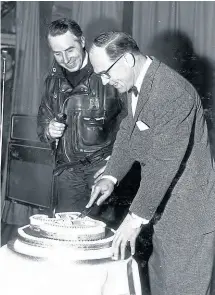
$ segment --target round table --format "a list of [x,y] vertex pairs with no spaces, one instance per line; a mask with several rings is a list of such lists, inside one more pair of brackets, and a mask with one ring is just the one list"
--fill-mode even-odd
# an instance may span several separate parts
[[57,295],[61,294],[82,295],[141,295],[141,287],[138,266],[136,262],[131,256],[124,260],[115,261],[108,259],[85,261],[60,261],[57,259],[54,261],[43,260],[35,258],[30,258],[26,256],[18,254],[8,248],[7,246],[3,246],[0,250],[0,274],[1,282],[0,287],[2,294],[7,295],[21,294],[24,295]]

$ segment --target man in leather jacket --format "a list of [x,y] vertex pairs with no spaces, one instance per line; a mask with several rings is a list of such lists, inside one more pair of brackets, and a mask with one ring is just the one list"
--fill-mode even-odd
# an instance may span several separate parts
[[96,172],[106,165],[107,157],[111,155],[113,144],[121,121],[126,114],[125,102],[112,85],[103,86],[101,79],[94,74],[85,47],[85,40],[80,27],[76,22],[68,19],[59,19],[50,24],[48,34],[48,41],[55,58],[53,65],[45,81],[45,89],[38,114],[38,134],[41,141],[46,142],[50,144],[55,154],[56,175],[54,193],[57,200],[56,211],[82,211],[86,203],[90,197],[91,188],[95,180],[94,176]]

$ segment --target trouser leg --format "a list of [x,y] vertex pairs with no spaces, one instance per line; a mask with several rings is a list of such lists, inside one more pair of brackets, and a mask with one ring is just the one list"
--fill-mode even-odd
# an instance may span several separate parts
[[153,237],[153,252],[149,261],[149,272],[151,295],[212,295],[211,285],[212,279],[212,273],[214,256],[215,232],[210,233],[203,235],[188,235],[179,237],[172,233],[172,235],[164,235],[155,230]]
[[[72,171],[66,170],[57,178],[56,186],[58,201],[57,210],[58,212],[75,211],[79,212],[83,211],[90,198],[92,187],[94,183],[94,174],[107,163],[104,159],[95,165],[94,164],[87,166],[80,166],[79,168]],[[94,210],[93,211],[97,212],[100,210]]]
[[84,208],[87,203],[88,199],[86,182],[85,182],[84,178],[84,174],[83,170],[80,170],[76,171],[65,171],[58,177],[56,186],[58,202],[56,210],[58,212],[80,212],[85,209]]

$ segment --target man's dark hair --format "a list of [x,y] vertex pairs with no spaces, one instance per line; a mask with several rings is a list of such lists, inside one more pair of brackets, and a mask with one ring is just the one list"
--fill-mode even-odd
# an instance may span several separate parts
[[48,35],[53,36],[63,35],[64,34],[68,31],[69,31],[78,38],[80,38],[83,34],[83,33],[79,25],[74,21],[70,19],[66,18],[61,18],[63,19],[58,19],[54,21],[49,25],[48,30]]
[[128,34],[123,32],[119,32],[111,31],[109,32],[101,33],[99,36],[94,39],[93,44],[94,45],[98,47],[102,47],[105,48],[106,52],[111,60],[115,60],[125,53],[129,53],[138,54],[140,53],[138,46],[134,39]]

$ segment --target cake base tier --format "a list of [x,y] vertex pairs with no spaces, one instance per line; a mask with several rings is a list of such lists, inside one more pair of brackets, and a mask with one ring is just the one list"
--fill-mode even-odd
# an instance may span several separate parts
[[100,260],[103,259],[111,258],[112,256],[112,251],[111,247],[102,249],[88,250],[84,250],[80,249],[80,250],[65,247],[52,249],[46,248],[41,248],[37,246],[31,245],[26,244],[21,241],[17,239],[14,241],[7,245],[11,250],[19,254],[21,254],[27,256],[31,258],[42,259],[53,261],[65,262],[74,261]]
[[45,238],[39,234],[41,232],[37,232],[31,229],[32,228],[28,225],[18,229],[18,238],[14,241],[13,245],[12,250],[20,254],[37,258],[44,258],[54,260],[68,260],[72,261],[79,260],[88,260],[101,259],[108,258],[112,256],[112,252],[111,247],[114,236],[115,231],[111,229],[106,229],[106,238],[94,241],[72,241],[56,240],[49,238]]
[[18,239],[24,243],[44,248],[49,247],[53,248],[54,247],[64,246],[65,247],[70,247],[80,249],[92,250],[96,249],[107,248],[111,246],[114,234],[114,230],[110,229],[106,229],[105,238],[97,240],[76,240],[78,241],[72,240],[53,239],[50,237],[44,237],[41,233],[40,231],[36,231],[32,229],[29,225],[28,225],[18,229]]

